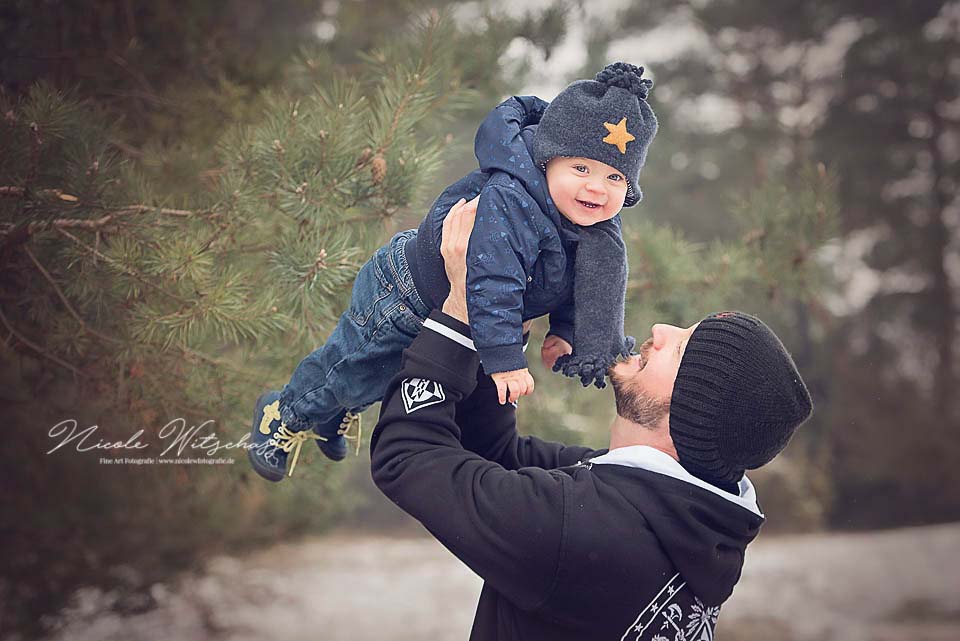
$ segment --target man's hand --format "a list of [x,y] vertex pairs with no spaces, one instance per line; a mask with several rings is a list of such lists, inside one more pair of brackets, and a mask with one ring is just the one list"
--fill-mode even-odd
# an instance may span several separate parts
[[549,335],[544,340],[541,349],[541,356],[543,364],[548,370],[552,370],[553,366],[558,358],[563,355],[571,354],[573,350],[571,345],[564,339],[556,335]]
[[492,374],[491,377],[496,385],[500,404],[502,405],[508,402],[514,402],[518,400],[520,396],[533,394],[534,388],[534,380],[527,368],[523,369],[497,373]]
[[467,309],[465,288],[466,274],[466,257],[469,239],[473,229],[479,196],[468,202],[462,199],[452,206],[442,225],[442,236],[440,249],[447,277],[450,284],[450,291],[441,308],[444,313],[464,323],[469,323]]

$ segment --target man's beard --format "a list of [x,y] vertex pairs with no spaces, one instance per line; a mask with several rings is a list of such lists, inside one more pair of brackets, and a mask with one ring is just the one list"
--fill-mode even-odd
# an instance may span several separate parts
[[614,390],[617,414],[630,421],[651,429],[655,428],[661,419],[669,413],[670,405],[670,397],[662,398],[653,397],[634,387],[629,386],[627,381],[611,373],[610,378]]

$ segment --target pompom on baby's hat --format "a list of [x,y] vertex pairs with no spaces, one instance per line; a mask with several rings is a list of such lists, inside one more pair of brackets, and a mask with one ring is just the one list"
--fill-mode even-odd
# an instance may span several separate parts
[[606,66],[603,70],[596,74],[595,81],[606,84],[612,87],[620,87],[645,100],[653,84],[653,80],[641,78],[645,68],[622,62],[617,62]]
[[547,162],[557,156],[590,158],[614,167],[626,177],[628,187],[624,206],[631,207],[643,198],[638,182],[640,171],[645,162],[648,150],[658,128],[657,118],[646,100],[653,83],[650,79],[642,78],[643,68],[624,62],[616,62],[607,66],[595,76],[595,80],[581,80],[571,83],[551,102],[544,112],[534,139],[534,160],[544,171]]

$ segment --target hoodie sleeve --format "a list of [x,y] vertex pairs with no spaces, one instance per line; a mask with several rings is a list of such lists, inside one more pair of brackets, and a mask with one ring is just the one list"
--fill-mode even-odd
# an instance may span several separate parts
[[532,269],[539,253],[539,232],[536,228],[532,214],[537,205],[531,196],[511,188],[489,184],[481,191],[474,228],[469,241],[467,261],[467,305],[473,339],[485,372],[489,374],[526,368],[527,362],[522,350],[522,323],[523,299]]
[[547,601],[553,587],[559,561],[566,503],[572,480],[564,474],[532,467],[510,471],[463,448],[460,428],[456,421],[456,404],[471,393],[476,386],[477,354],[468,347],[469,340],[456,330],[457,322],[435,310],[424,324],[424,328],[404,354],[402,368],[388,386],[370,446],[372,478],[380,490],[404,510],[423,524],[442,544],[499,592],[522,609],[535,609]]
[[491,378],[479,372],[477,379],[477,385],[472,394],[456,405],[456,421],[461,429],[461,442],[465,448],[510,470],[516,470],[525,467],[536,467],[550,469],[571,466],[592,455],[596,451],[587,447],[567,445],[543,440],[533,436],[520,436],[516,428],[516,407],[512,404],[499,405],[496,387]]

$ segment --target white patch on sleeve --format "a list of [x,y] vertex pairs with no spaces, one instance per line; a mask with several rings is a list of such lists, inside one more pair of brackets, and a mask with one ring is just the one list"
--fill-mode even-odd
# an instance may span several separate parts
[[425,407],[439,403],[445,400],[445,393],[441,385],[437,382],[419,378],[404,379],[401,385],[401,393],[406,413],[409,414]]

